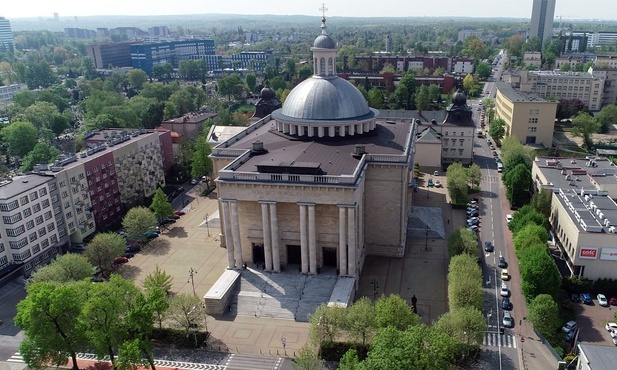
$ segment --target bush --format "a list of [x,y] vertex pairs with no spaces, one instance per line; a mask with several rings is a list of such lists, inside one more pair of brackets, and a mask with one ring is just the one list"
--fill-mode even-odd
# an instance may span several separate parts
[[617,295],[617,283],[614,279],[606,278],[597,279],[593,285],[592,294],[603,294],[609,297]]
[[357,350],[358,357],[360,361],[363,361],[367,356],[369,348],[368,346],[363,346],[360,344],[344,342],[323,342],[321,345],[321,353],[320,351],[321,358],[327,361],[339,361],[348,350],[353,349]]
[[156,342],[160,342],[165,345],[173,345],[185,348],[200,348],[206,341],[209,336],[209,332],[192,332],[188,334],[185,331],[168,328],[154,328],[152,334],[152,340]]
[[565,290],[569,293],[577,293],[577,294],[590,292],[592,285],[593,281],[586,278],[574,277],[566,277],[562,279],[562,285]]

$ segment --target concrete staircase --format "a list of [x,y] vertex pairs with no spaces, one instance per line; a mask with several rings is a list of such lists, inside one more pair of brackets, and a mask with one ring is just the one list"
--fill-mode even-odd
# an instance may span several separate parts
[[314,312],[320,304],[328,301],[335,285],[337,277],[335,269],[324,269],[317,275],[305,275],[287,272],[273,273],[248,268],[241,273],[241,279],[231,301],[231,310],[228,314],[244,316],[263,317],[308,322],[307,314]]

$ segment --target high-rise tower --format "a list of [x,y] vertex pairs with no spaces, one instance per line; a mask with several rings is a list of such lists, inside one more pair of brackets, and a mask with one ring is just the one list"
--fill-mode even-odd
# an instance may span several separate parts
[[530,33],[530,37],[536,36],[540,38],[543,47],[551,39],[553,32],[553,24],[556,0],[533,0]]
[[13,36],[9,20],[4,18],[0,16],[0,53],[9,50],[13,50],[14,44]]

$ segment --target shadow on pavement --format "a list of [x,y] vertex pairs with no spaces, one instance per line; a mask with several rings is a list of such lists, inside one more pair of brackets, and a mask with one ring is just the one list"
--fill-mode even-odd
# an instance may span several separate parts
[[184,227],[177,226],[173,226],[169,230],[165,235],[171,238],[184,238],[188,237],[188,233],[185,231]]
[[160,239],[151,242],[144,246],[141,253],[147,255],[156,256],[160,256],[168,254],[170,250],[170,246],[169,241]]

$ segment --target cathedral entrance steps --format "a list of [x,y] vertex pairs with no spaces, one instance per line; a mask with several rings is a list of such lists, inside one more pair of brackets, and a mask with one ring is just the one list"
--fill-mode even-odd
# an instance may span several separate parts
[[240,281],[230,303],[231,309],[230,313],[242,316],[264,317],[302,321],[308,321],[307,315],[314,312],[319,305],[328,302],[337,280],[336,269],[332,268],[324,268],[321,274],[313,275],[304,275],[290,272],[272,273],[249,268],[242,271]]

